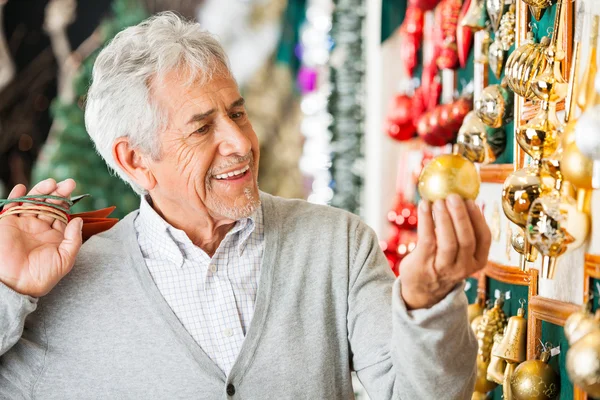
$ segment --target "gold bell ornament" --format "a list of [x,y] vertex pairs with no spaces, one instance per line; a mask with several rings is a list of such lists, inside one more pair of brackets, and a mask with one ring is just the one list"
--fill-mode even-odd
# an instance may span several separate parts
[[506,134],[505,130],[497,128],[492,128],[483,123],[473,110],[466,115],[457,137],[457,153],[465,157],[472,162],[476,163],[487,164],[494,162],[501,153],[505,150],[506,144]]
[[504,336],[504,335],[499,333],[494,336],[494,342],[492,348],[492,353],[490,362],[488,366],[487,373],[487,379],[500,385],[503,383],[504,377],[504,373],[507,365],[506,360],[497,356],[497,350]]
[[546,69],[547,59],[544,52],[550,42],[550,38],[544,36],[539,43],[535,44],[532,32],[528,32],[527,37],[523,44],[514,50],[508,58],[506,62],[505,71],[505,81],[509,88],[516,94],[529,100],[536,100],[537,98],[531,86],[532,81]]
[[418,190],[421,197],[426,200],[433,202],[439,199],[445,199],[450,193],[455,193],[466,199],[475,199],[479,193],[480,181],[480,176],[474,164],[463,156],[456,154],[446,154],[435,157],[423,168],[418,180]]
[[486,28],[487,15],[486,4],[486,0],[471,0],[469,7],[465,15],[461,21],[460,20],[460,25],[469,28],[475,32]]
[[513,103],[514,95],[509,89],[501,85],[496,84],[488,86],[482,91],[480,97],[474,101],[474,109],[477,116],[487,125],[493,128],[499,128],[512,121],[513,115]]
[[560,167],[563,178],[573,184],[577,190],[577,210],[589,214],[592,189],[593,161],[580,152],[575,141],[575,129],[577,121],[575,110],[577,105],[584,111],[596,102],[596,93],[594,89],[594,75],[588,74],[591,69],[596,69],[596,55],[598,24],[600,17],[594,16],[594,24],[596,29],[592,28],[590,47],[590,59],[584,77],[578,86],[576,77],[578,76],[581,34],[585,3],[581,2],[578,8],[575,29],[575,40],[573,50],[573,62],[571,68],[571,73],[568,100],[568,111],[565,116],[565,124],[562,135],[561,144]]
[[507,327],[502,341],[496,349],[492,351],[492,355],[499,357],[511,363],[520,363],[526,360],[527,330],[527,320],[524,318],[525,310],[524,306],[525,302],[522,298],[520,301],[520,307],[517,312],[517,315],[509,318]]
[[583,312],[579,312],[571,315],[567,320],[565,324],[565,335],[569,342],[570,347],[566,356],[566,367],[568,375],[571,381],[582,389],[591,396],[595,398],[600,397],[600,322],[590,314]]
[[539,360],[529,360],[524,362],[517,366],[512,375],[510,382],[512,398],[516,400],[552,400],[557,398],[560,392],[560,377],[552,368],[548,363],[551,356],[550,350],[544,350],[541,355]]

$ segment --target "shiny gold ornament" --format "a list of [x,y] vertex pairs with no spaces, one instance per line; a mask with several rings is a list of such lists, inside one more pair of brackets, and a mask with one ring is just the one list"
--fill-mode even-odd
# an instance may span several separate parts
[[[535,246],[543,256],[542,261],[541,277],[547,279],[554,279],[556,268],[557,258],[568,250],[572,250],[582,246],[589,232],[589,220],[588,215],[578,210],[576,201],[568,190],[554,190],[547,194],[541,196],[532,204],[528,217],[527,240]],[[560,180],[557,180],[557,185],[562,189]]]
[[493,41],[491,38],[490,32],[487,30],[485,30],[481,41],[480,56],[475,62],[482,64],[488,64],[489,52],[489,48],[491,44]]
[[[504,182],[502,194],[502,207],[505,214],[509,220],[523,229],[525,229],[530,208],[532,204],[543,192],[543,183],[539,164],[533,164],[511,173]],[[530,262],[535,261],[537,254],[530,242],[523,236],[513,234],[513,245],[516,251],[523,255],[520,266],[524,270],[528,269],[525,260]],[[523,242],[517,246],[514,240],[522,238]]]
[[460,22],[460,25],[468,27],[474,32],[485,29],[487,17],[486,4],[486,0],[471,0],[468,10],[464,17]]
[[471,329],[472,329],[474,333],[476,333],[479,325],[483,321],[483,317],[487,311],[487,309],[484,309],[483,314],[475,317],[471,323],[470,322]]
[[561,160],[561,169],[564,179],[576,186],[577,190],[577,210],[590,214],[590,205],[592,190],[593,161],[581,153],[581,152],[574,141],[563,148]]
[[563,78],[560,67],[560,62],[564,57],[564,52],[558,50],[552,43],[546,50],[545,54],[547,59],[547,63],[543,73],[533,80],[532,85],[532,90],[538,98],[544,101],[557,103],[566,97],[568,88],[568,82]]
[[487,11],[492,27],[494,31],[498,31],[501,18],[505,11],[505,4],[504,0],[486,0],[486,7]]
[[566,364],[567,372],[571,381],[593,397],[600,397],[600,323],[590,314],[585,309],[572,314],[565,322],[565,335],[569,342],[570,347],[566,356]]
[[500,78],[504,67],[506,53],[503,48],[501,41],[498,40],[498,35],[490,46],[489,51],[488,59],[490,68],[493,73],[498,80]]
[[551,400],[556,399],[560,392],[560,377],[547,363],[550,358],[550,352],[543,352],[540,360],[529,360],[520,364],[515,370],[510,381],[512,395],[514,400]]
[[427,164],[423,169],[419,178],[418,187],[419,193],[423,199],[433,202],[439,199],[445,199],[450,193],[455,193],[465,199],[475,199],[479,193],[480,181],[479,174],[473,163],[461,155],[449,154],[445,154],[436,157]]
[[535,160],[540,160],[551,156],[556,150],[558,146],[558,135],[562,125],[558,119],[556,112],[556,104],[551,102],[543,101],[540,109],[536,116],[526,124],[519,127],[516,131],[516,139],[520,147]]
[[506,144],[506,132],[502,129],[492,128],[483,123],[477,116],[474,111],[470,111],[465,117],[457,137],[457,153],[476,163],[488,164],[496,160],[499,155],[505,150]]
[[526,360],[527,322],[525,318],[524,319],[525,310],[523,306],[524,302],[522,302],[521,306],[518,310],[517,315],[509,318],[507,327],[502,341],[492,354],[505,360],[512,363],[520,363]]
[[500,344],[504,336],[501,334],[496,334],[494,337],[494,343],[492,347],[492,354],[490,362],[487,371],[487,379],[492,382],[499,384],[503,383],[504,376],[504,372],[506,367],[506,360],[495,355]]
[[477,372],[475,385],[474,389],[474,393],[472,399],[485,399],[487,398],[486,394],[497,387],[497,383],[487,380],[487,371],[489,366],[489,362],[483,362],[478,358],[476,363],[477,367]]
[[531,87],[531,82],[546,69],[547,59],[544,53],[546,48],[550,42],[549,37],[543,37],[540,43],[536,44],[533,39],[533,35],[530,31],[527,37],[523,44],[513,51],[507,60],[505,68],[505,80],[509,88],[516,94],[529,100],[533,100],[537,98]]
[[533,262],[537,259],[538,255],[538,251],[530,242],[525,239],[524,231],[520,230],[512,234],[510,244],[519,255],[520,258],[519,263],[520,266],[523,271],[527,271],[527,262]]
[[552,0],[523,0],[523,2],[530,6],[530,10],[535,18],[538,22],[543,15],[543,14],[546,8],[550,7],[552,4]]
[[479,98],[474,102],[474,109],[477,116],[487,125],[494,128],[499,128],[512,121],[513,115],[513,94],[506,88],[497,84],[486,87],[482,92]]

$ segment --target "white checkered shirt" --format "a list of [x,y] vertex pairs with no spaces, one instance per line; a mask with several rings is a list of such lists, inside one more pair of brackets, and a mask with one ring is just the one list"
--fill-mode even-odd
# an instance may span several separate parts
[[139,215],[134,222],[139,245],[147,266],[159,290],[184,327],[207,354],[227,375],[230,371],[241,349],[248,328],[252,319],[259,282],[259,276],[264,248],[264,232],[261,206],[250,218],[239,220],[227,234],[211,259],[203,250],[193,244],[184,232],[173,227],[155,212],[146,198],[142,198]]

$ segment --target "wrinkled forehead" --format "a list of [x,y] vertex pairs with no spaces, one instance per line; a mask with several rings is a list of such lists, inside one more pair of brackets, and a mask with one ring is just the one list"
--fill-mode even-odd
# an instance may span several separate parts
[[170,71],[160,77],[155,77],[149,84],[149,92],[151,102],[157,107],[168,126],[181,125],[181,120],[194,114],[206,112],[216,107],[220,103],[231,103],[240,97],[239,90],[236,82],[227,68],[214,69],[210,74],[199,72],[190,72],[183,68]]

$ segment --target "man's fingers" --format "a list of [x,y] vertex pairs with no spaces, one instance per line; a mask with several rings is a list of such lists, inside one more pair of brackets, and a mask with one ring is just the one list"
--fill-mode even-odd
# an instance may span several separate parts
[[[75,187],[75,181],[71,179],[68,179],[61,182],[57,183],[52,179],[48,179],[39,183],[30,191],[29,195],[51,195],[69,198]],[[62,231],[64,228],[64,224],[60,222],[55,222],[54,218],[50,216],[39,215],[38,218],[47,222],[52,225],[53,228],[59,224],[63,225]],[[68,209],[68,205],[66,202],[57,200],[46,200],[46,202],[56,204]]]
[[475,257],[479,268],[485,266],[488,260],[489,252],[491,244],[491,233],[483,215],[479,209],[472,200],[471,202],[467,202],[467,207],[476,240]]
[[437,200],[434,204],[435,230],[436,244],[437,250],[436,252],[435,267],[439,273],[441,268],[453,266],[456,260],[458,243],[454,230],[453,223],[444,200]]
[[470,217],[465,203],[461,197],[455,194],[451,194],[446,200],[446,204],[452,220],[455,234],[458,242],[458,248],[457,263],[461,266],[468,267],[474,256],[476,244],[476,241]]
[[[24,196],[26,192],[26,188],[23,184],[18,184],[13,188],[8,197],[8,199],[12,199]],[[17,205],[17,203],[10,203],[6,205],[5,205],[3,209],[6,210],[13,207]]]
[[75,218],[69,222],[64,232],[64,238],[59,247],[59,250],[64,266],[68,266],[68,270],[63,271],[63,276],[67,274],[72,266],[82,244],[82,232],[83,220],[80,218]]
[[425,253],[434,254],[436,245],[435,236],[435,225],[433,219],[431,207],[431,203],[426,200],[422,200],[419,205],[418,210],[418,223],[417,230],[418,238],[416,251],[422,251]]

